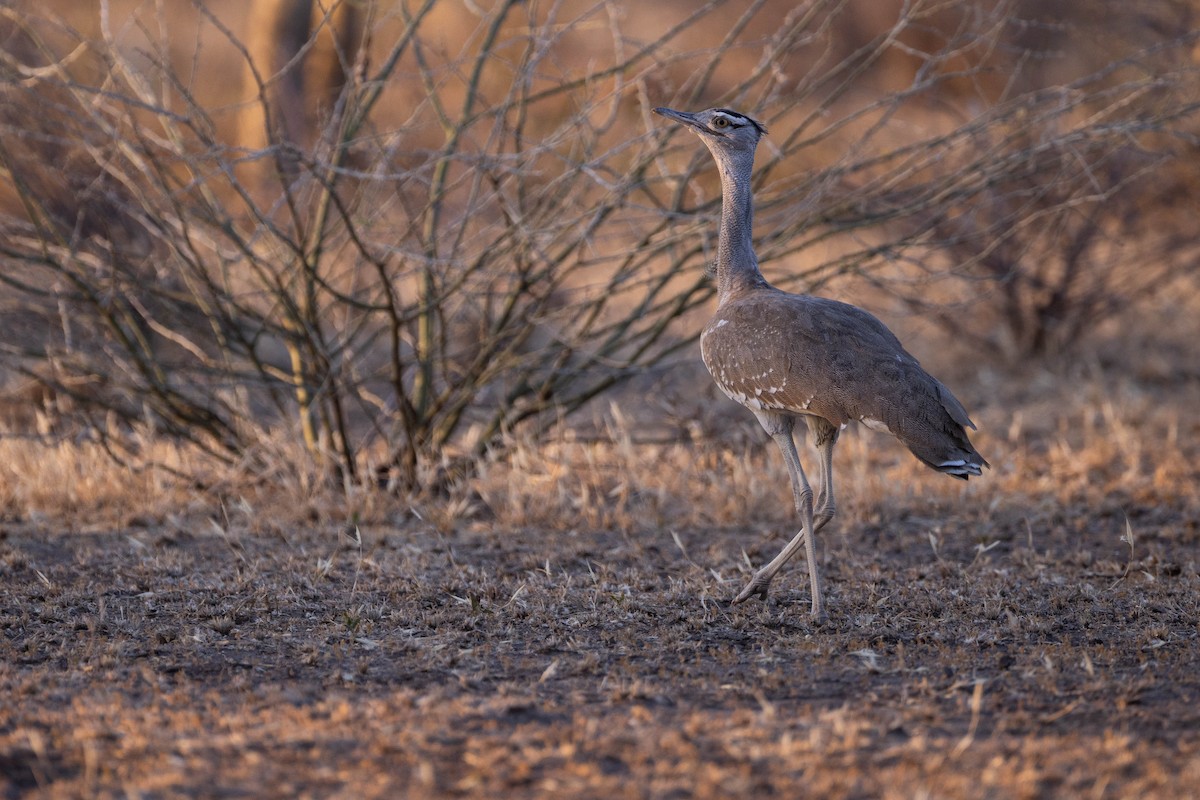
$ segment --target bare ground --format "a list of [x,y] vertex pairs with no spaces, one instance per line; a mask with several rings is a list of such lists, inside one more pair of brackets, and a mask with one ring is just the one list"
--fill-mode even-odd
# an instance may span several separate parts
[[545,533],[476,522],[444,534],[419,524],[363,530],[361,546],[337,531],[237,536],[183,524],[83,533],[9,524],[0,539],[0,795],[7,797],[199,797],[290,796],[721,797],[1181,797],[1200,788],[1197,520],[1186,511],[1111,495],[1088,505],[1016,504],[979,508],[894,508],[883,521],[834,529],[822,539],[822,559],[832,621],[820,629],[810,624],[803,560],[783,573],[768,604],[727,605],[746,577],[742,549],[757,565],[784,541],[761,528],[623,534],[604,531]]

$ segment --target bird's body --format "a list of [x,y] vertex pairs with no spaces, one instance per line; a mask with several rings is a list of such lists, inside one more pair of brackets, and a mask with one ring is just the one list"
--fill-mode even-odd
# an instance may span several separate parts
[[[894,435],[930,468],[965,479],[988,465],[971,444],[965,428],[975,428],[962,404],[905,350],[895,335],[873,315],[855,306],[819,297],[784,292],[770,285],[761,275],[751,241],[752,201],[750,183],[755,148],[766,129],[755,120],[727,109],[711,109],[693,114],[658,108],[654,112],[691,126],[712,152],[721,175],[723,194],[721,224],[716,267],[719,307],[701,335],[702,360],[724,394],[750,409],[779,446],[788,467],[796,507],[803,527],[778,556],[756,573],[734,602],[756,595],[764,596],[777,571],[804,545],[809,565],[813,618],[825,619],[815,557],[815,534],[835,516],[831,456],[840,431],[852,421]],[[820,492],[815,501],[795,448],[793,429],[797,418],[806,421],[821,458]]]
[[979,459],[962,428],[973,425],[962,405],[941,383],[927,373],[880,320],[860,308],[826,298],[792,294],[771,287],[754,289],[721,305],[701,335],[701,350],[706,367],[725,395],[751,409],[818,417],[840,429],[853,421],[898,437],[925,465],[961,477],[979,472],[967,466]]

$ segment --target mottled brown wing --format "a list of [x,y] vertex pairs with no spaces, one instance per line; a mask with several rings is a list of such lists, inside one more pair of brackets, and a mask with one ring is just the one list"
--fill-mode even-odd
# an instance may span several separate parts
[[720,308],[701,336],[702,352],[709,371],[726,394],[749,408],[819,416],[840,427],[852,420],[897,436],[921,460],[933,468],[960,477],[978,473],[986,463],[970,443],[964,428],[974,426],[962,405],[945,386],[928,374],[881,322],[863,309],[834,301],[770,289],[747,295]]

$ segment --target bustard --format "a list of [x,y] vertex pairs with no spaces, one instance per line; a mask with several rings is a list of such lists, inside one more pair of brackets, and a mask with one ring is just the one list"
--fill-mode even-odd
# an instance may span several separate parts
[[[752,243],[752,167],[757,144],[766,131],[760,122],[722,107],[691,113],[656,107],[655,113],[689,126],[711,151],[719,171],[723,193],[716,266],[718,308],[699,339],[704,363],[723,393],[750,409],[779,447],[786,462],[801,530],[774,559],[757,571],[733,603],[758,595],[765,599],[772,579],[803,545],[808,564],[814,620],[826,620],[815,555],[815,534],[835,516],[832,456],[840,431],[852,420],[898,437],[926,466],[965,480],[988,465],[969,440],[965,427],[976,428],[962,405],[945,386],[926,372],[885,325],[868,312],[848,304],[808,295],[787,293],[770,285],[761,274]],[[793,440],[795,419],[804,419],[819,455],[821,480],[815,503]]]

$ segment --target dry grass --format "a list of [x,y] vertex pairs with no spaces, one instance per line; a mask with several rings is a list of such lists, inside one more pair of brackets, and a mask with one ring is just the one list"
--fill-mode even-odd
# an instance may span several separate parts
[[[729,608],[728,599],[793,529],[783,468],[732,407],[723,440],[645,445],[611,413],[609,441],[569,437],[483,465],[479,477],[447,498],[398,498],[363,489],[342,498],[282,469],[276,485],[179,487],[157,470],[122,471],[90,446],[3,441],[6,520],[0,538],[2,631],[0,738],[0,786],[5,796],[415,796],[632,797],[809,796],[1176,797],[1200,781],[1196,681],[1199,389],[1193,382],[1164,388],[1101,374],[1083,382],[981,375],[975,383],[979,443],[996,469],[966,485],[918,469],[896,444],[849,430],[837,456],[842,516],[821,541],[832,623],[817,630],[807,620],[806,580],[799,565],[779,579],[771,603]],[[162,444],[157,458],[182,465],[187,456]]]
[[[476,463],[471,477],[457,481],[444,493],[396,495],[370,485],[334,486],[323,482],[290,435],[281,435],[271,450],[246,455],[278,468],[249,480],[239,468],[220,467],[184,446],[146,433],[127,437],[132,456],[116,461],[108,448],[89,440],[14,432],[0,437],[0,503],[9,519],[57,523],[86,518],[103,527],[172,518],[226,518],[233,513],[256,531],[270,518],[275,528],[314,522],[386,524],[411,516],[450,532],[465,523],[561,531],[609,528],[627,532],[752,524],[786,527],[794,522],[786,470],[776,450],[746,411],[725,400],[701,400],[689,419],[665,421],[629,396],[602,409],[590,434],[574,420],[545,442],[512,440],[503,453]],[[1155,503],[1184,508],[1200,507],[1200,483],[1194,442],[1200,430],[1200,388],[1187,378],[1166,387],[1132,377],[1124,367],[1110,374],[1094,366],[1076,377],[1037,368],[1024,375],[983,368],[969,378],[979,448],[993,464],[983,480],[953,482],[920,466],[895,440],[854,426],[843,432],[836,455],[840,523],[851,528],[902,508],[1047,503]],[[692,374],[673,391],[712,393],[707,377]]]

